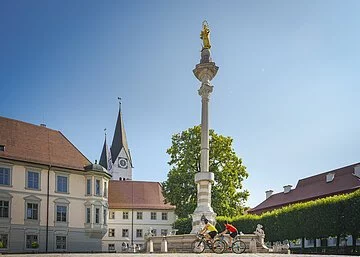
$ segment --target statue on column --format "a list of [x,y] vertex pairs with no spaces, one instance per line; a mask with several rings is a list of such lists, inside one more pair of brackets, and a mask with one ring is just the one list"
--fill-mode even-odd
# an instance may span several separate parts
[[206,49],[210,49],[211,48],[210,39],[210,30],[207,22],[206,20],[202,22],[203,28],[200,34],[200,39],[204,40],[203,41],[203,45],[202,50]]

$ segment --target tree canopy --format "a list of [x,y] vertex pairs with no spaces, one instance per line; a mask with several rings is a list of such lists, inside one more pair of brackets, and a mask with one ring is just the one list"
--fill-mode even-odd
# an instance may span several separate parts
[[[194,179],[196,172],[200,172],[201,132],[200,126],[195,126],[172,136],[172,146],[166,151],[170,156],[169,164],[170,168],[166,181],[162,183],[163,189],[163,193],[166,201],[176,206],[176,213],[180,218],[187,217],[195,211],[197,199],[197,191]],[[242,181],[249,176],[241,159],[236,154],[232,147],[233,138],[216,134],[213,130],[209,130],[209,143],[210,147],[209,160],[209,171],[214,173],[214,178],[215,182],[212,186],[212,206],[217,215],[226,216],[235,216],[243,213],[244,203],[250,195],[248,191],[242,189]]]

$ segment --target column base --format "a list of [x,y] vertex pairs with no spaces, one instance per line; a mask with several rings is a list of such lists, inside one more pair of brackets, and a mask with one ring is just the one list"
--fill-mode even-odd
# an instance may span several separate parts
[[201,211],[195,210],[195,212],[191,215],[192,217],[192,229],[191,234],[195,234],[199,232],[204,226],[204,224],[201,220],[201,219],[203,215],[209,220],[211,224],[215,225],[216,223],[216,212],[215,214],[210,206],[211,210],[205,211]]

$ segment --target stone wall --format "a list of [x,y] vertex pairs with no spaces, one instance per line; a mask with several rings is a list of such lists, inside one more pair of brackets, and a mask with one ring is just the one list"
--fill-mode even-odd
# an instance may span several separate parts
[[[192,252],[191,246],[192,242],[196,239],[196,234],[183,234],[185,235],[161,236],[157,236],[148,238],[147,243],[147,252],[150,252],[150,240],[152,241],[153,247],[153,252],[159,253],[160,252],[164,252],[164,245],[168,246],[167,247],[167,252],[174,253],[187,253]],[[270,251],[264,244],[264,240],[257,235],[253,234],[245,234],[240,237],[242,241],[244,241],[247,247],[246,252],[256,253],[265,253]]]

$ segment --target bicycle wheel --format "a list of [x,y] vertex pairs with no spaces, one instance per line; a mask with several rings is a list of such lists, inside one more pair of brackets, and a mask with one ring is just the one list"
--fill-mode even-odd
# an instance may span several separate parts
[[194,253],[202,253],[205,249],[205,242],[203,240],[197,239],[192,243],[191,248]]
[[244,242],[240,240],[235,240],[237,241],[233,242],[232,246],[232,250],[234,253],[239,254],[243,253],[246,249],[246,244]]
[[218,254],[220,254],[224,252],[226,248],[226,244],[221,240],[216,240],[216,242],[215,240],[212,248],[212,251]]

